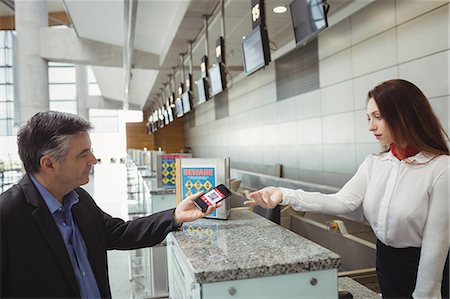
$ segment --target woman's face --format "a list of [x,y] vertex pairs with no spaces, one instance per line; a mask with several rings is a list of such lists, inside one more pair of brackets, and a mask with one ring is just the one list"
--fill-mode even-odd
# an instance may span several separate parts
[[390,129],[380,113],[377,104],[373,98],[370,98],[367,105],[367,111],[368,123],[369,131],[373,132],[376,139],[383,145],[389,145],[394,142],[394,139]]

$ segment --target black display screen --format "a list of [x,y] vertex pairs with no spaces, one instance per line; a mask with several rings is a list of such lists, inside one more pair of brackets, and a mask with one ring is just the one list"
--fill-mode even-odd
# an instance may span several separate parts
[[191,93],[189,91],[185,91],[182,95],[183,115],[191,111]]
[[222,70],[222,66],[220,63],[216,63],[209,69],[210,83],[210,91],[212,96],[213,96],[221,92],[225,89],[224,75]]
[[197,89],[198,103],[200,104],[208,100],[208,95],[209,97],[208,90],[208,83],[205,81],[208,79],[204,78],[200,78],[197,82],[196,80]]
[[310,40],[317,35],[317,34],[328,26],[325,8],[321,0],[294,0],[290,5],[290,9],[295,37],[295,41],[297,46],[306,44]]
[[242,50],[243,54],[245,71],[247,75],[249,75],[263,67],[268,64],[270,60],[270,56],[268,42],[266,38],[267,34],[265,30],[258,25],[242,42]]

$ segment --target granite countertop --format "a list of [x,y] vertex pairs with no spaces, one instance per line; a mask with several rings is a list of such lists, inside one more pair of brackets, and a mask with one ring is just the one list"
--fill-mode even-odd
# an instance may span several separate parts
[[197,283],[205,283],[252,278],[338,268],[341,259],[338,255],[323,247],[248,210],[232,210],[228,220],[201,219],[193,222],[183,224],[182,230],[171,233],[179,245],[192,269]]
[[381,299],[381,296],[379,295],[375,292],[362,285],[354,280],[348,277],[340,277],[338,281],[339,281],[339,290],[348,291],[352,294],[354,299]]
[[176,189],[167,189],[160,188],[156,189],[150,190],[150,194],[155,195],[165,195],[176,194]]

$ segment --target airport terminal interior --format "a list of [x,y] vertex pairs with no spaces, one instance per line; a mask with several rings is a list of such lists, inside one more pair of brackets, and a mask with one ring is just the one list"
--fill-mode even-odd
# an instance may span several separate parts
[[89,183],[84,186],[103,210],[113,216],[129,220],[175,207],[186,196],[222,183],[233,192],[221,207],[206,219],[186,224],[155,247],[108,253],[112,298],[346,298],[343,291],[350,292],[354,298],[381,298],[375,270],[376,238],[361,209],[337,216],[295,211],[288,206],[265,209],[243,205],[249,193],[267,186],[276,186],[334,194],[353,176],[368,155],[382,150],[379,143],[368,129],[366,107],[368,91],[385,80],[399,78],[413,82],[423,91],[446,132],[450,132],[450,4],[447,0],[79,0],[0,0],[0,192],[5,191],[21,179],[24,172],[18,153],[16,135],[21,125],[38,111],[54,110],[76,114],[93,124],[90,136],[97,163],[92,169]]

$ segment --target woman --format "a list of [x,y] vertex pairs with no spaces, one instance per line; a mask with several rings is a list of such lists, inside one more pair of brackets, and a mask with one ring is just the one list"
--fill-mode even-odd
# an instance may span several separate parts
[[288,205],[299,211],[319,212],[329,214],[342,214],[352,211],[362,204],[364,213],[377,238],[377,274],[383,298],[448,298],[449,294],[448,264],[449,240],[449,167],[450,163],[449,150],[446,141],[448,137],[424,95],[415,85],[407,81],[397,79],[387,81],[379,85],[368,93],[367,112],[369,128],[381,144],[387,147],[384,153],[368,155],[355,174],[337,194],[324,194],[284,188],[268,187],[250,194],[251,200],[244,203],[250,206],[258,205],[267,208],[273,208],[279,204]]

